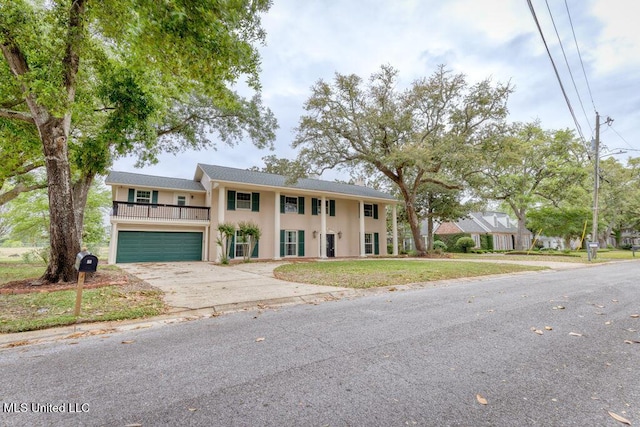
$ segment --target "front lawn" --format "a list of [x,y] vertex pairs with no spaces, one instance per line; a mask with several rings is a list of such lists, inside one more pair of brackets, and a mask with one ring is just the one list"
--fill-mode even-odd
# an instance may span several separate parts
[[161,292],[142,281],[126,273],[115,266],[101,266],[95,276],[87,278],[83,292],[80,317],[74,316],[76,294],[75,283],[33,286],[29,283],[42,275],[45,269],[44,264],[27,264],[19,262],[0,262],[0,333],[19,332],[73,324],[79,322],[92,322],[131,319],[158,315],[164,313],[165,307]]
[[477,276],[541,270],[546,267],[529,266],[506,264],[498,264],[456,261],[430,260],[386,260],[354,260],[300,263],[287,264],[277,267],[274,271],[275,278],[294,282],[341,287],[360,288],[366,288],[407,284]]
[[87,322],[110,321],[146,317],[161,314],[164,308],[161,292],[150,290],[140,290],[133,292],[126,292],[117,286],[109,286],[100,288],[83,290],[80,318],[73,316],[75,305],[76,291],[72,290],[8,295],[0,294],[0,333],[19,332],[73,324],[79,321]]

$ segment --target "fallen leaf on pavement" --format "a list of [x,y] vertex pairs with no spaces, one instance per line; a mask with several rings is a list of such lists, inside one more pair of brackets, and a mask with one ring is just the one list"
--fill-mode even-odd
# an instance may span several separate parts
[[482,395],[478,394],[476,396],[477,401],[481,404],[483,405],[487,405],[488,403],[488,402]]
[[541,330],[536,329],[535,331],[534,329],[534,333],[538,334],[539,335],[543,335],[543,331]]
[[629,344],[640,344],[640,341],[634,340],[625,340],[624,343]]
[[550,326],[545,326],[545,327],[544,329],[548,331],[550,331],[554,329]]
[[552,307],[552,309],[556,310],[560,310],[565,309],[565,307],[561,305],[556,306]]
[[584,336],[582,334],[573,332],[570,332],[569,335],[572,336],[577,336],[579,337]]
[[135,342],[135,340],[126,340],[121,342],[123,344],[131,344]]
[[625,418],[610,411],[607,411],[609,415],[617,421],[624,424],[631,425],[630,421]]
[[188,408],[188,410],[192,412],[197,411],[197,408]]
[[640,314],[633,314],[629,317],[634,318],[640,318]]
[[257,337],[255,341],[257,342],[261,342],[265,340],[265,338],[263,337],[259,337],[258,339]]

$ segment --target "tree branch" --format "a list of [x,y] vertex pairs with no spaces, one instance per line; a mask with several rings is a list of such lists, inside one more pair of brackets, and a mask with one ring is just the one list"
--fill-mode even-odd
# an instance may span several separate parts
[[5,118],[11,120],[16,120],[32,124],[35,124],[35,121],[31,114],[23,112],[16,111],[0,108],[0,117]]
[[43,183],[31,185],[32,186],[27,186],[22,183],[18,183],[14,188],[4,193],[0,193],[0,206],[1,206],[14,199],[20,194],[24,192],[33,191],[33,190],[47,188],[47,183]]

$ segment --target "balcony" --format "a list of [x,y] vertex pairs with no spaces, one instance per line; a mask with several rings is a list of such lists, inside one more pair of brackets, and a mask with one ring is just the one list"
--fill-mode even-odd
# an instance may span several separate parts
[[155,204],[114,201],[111,214],[112,218],[125,219],[142,219],[154,221],[183,221],[208,222],[210,218],[210,208],[201,206],[186,206],[162,204]]

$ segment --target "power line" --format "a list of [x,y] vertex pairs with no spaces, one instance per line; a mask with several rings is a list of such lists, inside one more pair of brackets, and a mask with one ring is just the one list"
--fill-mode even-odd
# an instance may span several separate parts
[[619,137],[631,148],[633,149],[633,147],[618,131],[610,125],[609,128],[611,128],[618,136]]
[[574,112],[573,108],[565,90],[565,89],[554,61],[543,33],[539,22],[533,6],[531,0],[526,0],[539,33],[541,37],[547,53],[553,67],[557,80],[559,84],[566,103],[568,107],[575,124],[577,130],[583,142],[584,147],[588,150],[585,139],[580,126]]
[[589,119],[587,115],[576,84],[569,62],[565,51],[552,13],[549,4],[548,0],[545,0],[546,6],[558,40],[567,68],[577,96],[582,110],[588,125],[591,130],[591,127]]
[[565,5],[574,40],[576,48],[582,69],[585,80],[592,105],[594,109],[594,113],[597,110],[594,102],[592,93],[585,69],[581,54],[577,40],[571,16],[568,5],[567,0],[565,0]]

